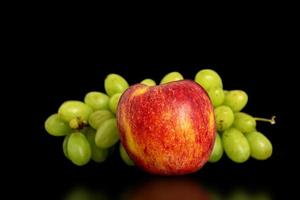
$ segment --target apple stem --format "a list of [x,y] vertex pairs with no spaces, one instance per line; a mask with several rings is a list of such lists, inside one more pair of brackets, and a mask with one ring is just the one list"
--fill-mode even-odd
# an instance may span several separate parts
[[272,124],[272,125],[276,123],[275,120],[276,116],[272,116],[271,119],[262,118],[256,117],[253,118],[257,121],[259,121],[268,122]]

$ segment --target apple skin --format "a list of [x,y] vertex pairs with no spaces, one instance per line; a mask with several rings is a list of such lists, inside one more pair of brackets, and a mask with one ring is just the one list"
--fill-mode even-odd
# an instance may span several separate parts
[[117,113],[117,123],[120,135],[121,142],[130,157],[137,166],[150,173],[161,175],[179,175],[191,173],[200,169],[208,160],[214,144],[216,129],[214,112],[212,104],[205,90],[198,84],[190,80],[183,80],[168,83],[156,86],[148,86],[141,84],[137,84],[130,87],[123,93],[118,104]]

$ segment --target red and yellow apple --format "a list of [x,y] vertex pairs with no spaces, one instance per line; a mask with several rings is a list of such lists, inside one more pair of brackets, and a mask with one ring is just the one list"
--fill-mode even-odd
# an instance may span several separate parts
[[121,142],[130,157],[137,166],[150,173],[164,175],[176,175],[192,173],[200,169],[208,160],[214,144],[216,130],[214,112],[212,104],[205,90],[199,85],[193,81],[189,80],[182,80],[154,86],[147,86],[143,84],[136,84],[127,89],[121,97],[117,109],[117,121]]

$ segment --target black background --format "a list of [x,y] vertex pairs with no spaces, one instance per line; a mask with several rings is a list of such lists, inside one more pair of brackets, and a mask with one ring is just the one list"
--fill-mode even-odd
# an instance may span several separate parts
[[[186,7],[181,2],[178,9],[175,4],[146,6],[132,5],[133,12],[122,6],[118,7],[114,1],[112,7],[96,6],[94,11],[84,9],[82,3],[79,10],[71,7],[75,4],[61,5],[29,5],[30,8],[13,6],[4,19],[3,38],[2,59],[6,61],[1,66],[1,97],[2,102],[1,114],[4,119],[1,124],[1,182],[10,199],[28,199],[73,199],[83,193],[96,196],[94,199],[102,199],[101,194],[110,199],[164,199],[163,194],[185,195],[185,199],[192,199],[203,192],[218,199],[233,199],[232,195],[242,193],[252,199],[260,193],[268,199],[292,199],[293,194],[297,192],[299,145],[298,110],[299,77],[296,71],[299,66],[298,46],[297,6],[287,5],[281,2],[264,3],[231,4],[226,1],[226,6],[214,3],[211,7],[198,5]],[[44,121],[50,115],[56,112],[61,103],[71,99],[82,100],[87,92],[95,90],[104,92],[104,78],[110,73],[118,73],[127,79],[130,84],[138,83],[145,78],[152,78],[158,82],[167,72],[178,71],[186,78],[193,79],[196,73],[202,68],[212,68],[220,74],[225,89],[244,89],[250,98],[244,111],[254,116],[265,117],[276,115],[277,124],[258,123],[258,129],[270,139],[273,145],[273,156],[264,162],[250,159],[244,164],[233,163],[225,155],[217,164],[209,163],[196,173],[180,177],[162,177],[150,175],[135,168],[129,168],[123,164],[116,153],[103,164],[90,163],[82,167],[75,166],[64,157],[62,150],[62,139],[49,136],[44,129]],[[153,193],[159,196],[151,198]]]
[[[261,52],[248,55],[242,53],[233,55],[227,52],[228,57],[218,56],[219,60],[203,55],[199,51],[199,55],[177,57],[177,54],[167,55],[162,60],[163,54],[156,60],[150,55],[133,55],[126,57],[103,56],[89,57],[74,53],[65,57],[59,54],[46,54],[36,63],[39,67],[26,73],[26,79],[32,79],[25,84],[27,89],[20,92],[29,106],[24,108],[26,124],[26,130],[22,131],[20,141],[21,145],[13,160],[17,157],[18,167],[17,173],[19,184],[26,188],[26,192],[32,197],[55,199],[65,199],[77,193],[85,193],[96,195],[103,195],[111,199],[147,199],[152,194],[156,194],[158,199],[163,198],[164,193],[172,193],[172,189],[181,192],[189,199],[193,199],[193,195],[203,192],[207,195],[230,199],[235,195],[242,193],[252,199],[259,195],[263,195],[269,199],[286,199],[291,196],[289,179],[294,176],[293,168],[295,167],[293,162],[291,137],[294,133],[289,130],[290,126],[289,116],[292,111],[286,107],[291,107],[292,102],[290,98],[286,98],[290,91],[281,89],[292,82],[285,77],[289,69],[285,60],[274,55],[266,56]],[[215,70],[222,76],[224,89],[243,89],[248,93],[249,101],[244,111],[252,115],[269,118],[275,114],[277,122],[274,126],[267,123],[258,123],[258,130],[264,133],[272,142],[274,150],[272,157],[264,162],[251,159],[242,164],[233,163],[224,155],[220,162],[213,164],[209,163],[196,173],[181,177],[162,177],[149,175],[136,168],[131,168],[124,165],[116,152],[103,164],[90,163],[82,167],[77,167],[65,158],[62,152],[62,138],[56,138],[47,134],[43,127],[45,119],[51,114],[56,112],[61,103],[71,99],[82,100],[88,91],[104,91],[104,78],[110,73],[118,73],[127,79],[130,84],[138,83],[145,78],[153,78],[157,83],[167,72],[178,71],[187,79],[193,79],[199,69],[210,68]],[[148,193],[144,191],[153,191]]]

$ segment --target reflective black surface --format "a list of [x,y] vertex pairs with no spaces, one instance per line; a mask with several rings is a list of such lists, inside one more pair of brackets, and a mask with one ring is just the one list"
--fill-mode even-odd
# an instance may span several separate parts
[[[203,169],[196,173],[184,176],[174,177],[165,177],[149,175],[135,168],[129,168],[125,166],[120,162],[111,163],[111,160],[106,163],[101,165],[91,164],[88,166],[79,168],[67,163],[63,162],[67,168],[63,167],[61,169],[49,168],[45,171],[31,174],[20,182],[27,193],[31,198],[74,200],[119,199],[125,200],[130,199],[134,200],[138,199],[142,200],[155,199],[192,199],[210,199],[255,200],[280,199],[288,199],[292,198],[291,190],[293,183],[289,181],[289,178],[283,177],[281,172],[275,173],[266,168],[254,169],[248,169],[241,170],[241,167],[234,167],[229,163],[220,162],[219,167],[214,167],[208,163]],[[232,166],[223,169],[222,165]]]

